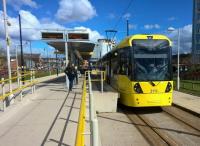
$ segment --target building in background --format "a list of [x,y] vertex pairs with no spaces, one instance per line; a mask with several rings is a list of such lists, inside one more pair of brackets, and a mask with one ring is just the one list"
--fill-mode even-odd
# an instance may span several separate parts
[[[26,53],[23,55],[24,61],[24,65],[26,69],[36,68],[34,69],[36,69],[42,65],[42,61],[41,56],[42,55],[38,54],[33,53],[33,54]],[[12,67],[13,65],[14,69],[16,65],[15,64],[17,63],[16,60],[16,56],[11,56]],[[18,66],[21,67],[21,55],[18,55],[17,57],[18,59]]]
[[4,48],[0,48],[0,78],[4,77],[5,78],[6,78],[8,73],[7,69],[7,65],[6,52]]
[[192,39],[192,62],[195,64],[200,64],[200,0],[193,0],[193,24]]
[[24,63],[25,65],[28,69],[35,68],[39,67],[41,64],[42,59],[41,61],[41,55],[39,54],[31,54],[27,53],[25,54],[24,55]]

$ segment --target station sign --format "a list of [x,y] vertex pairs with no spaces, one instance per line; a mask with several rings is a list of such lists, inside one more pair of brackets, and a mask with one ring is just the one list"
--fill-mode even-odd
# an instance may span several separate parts
[[55,40],[62,39],[63,41],[64,38],[63,33],[58,32],[60,33],[56,32],[43,32],[41,33],[42,35],[42,39],[57,39]]
[[68,33],[68,39],[71,40],[89,40],[89,34],[87,33]]

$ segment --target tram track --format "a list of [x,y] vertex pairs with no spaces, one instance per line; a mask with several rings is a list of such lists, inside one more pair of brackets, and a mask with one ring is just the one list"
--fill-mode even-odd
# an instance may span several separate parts
[[174,104],[170,107],[162,107],[162,110],[167,113],[174,117],[175,118],[190,126],[195,129],[199,131],[200,131],[200,115],[194,112],[191,112],[184,108]]
[[[156,145],[154,146],[161,145],[163,146],[168,145],[172,146],[183,145],[198,145],[200,142],[200,131],[198,125],[200,123],[196,123],[199,119],[199,118],[184,111],[181,112],[177,107],[171,106],[173,107],[164,108],[160,109],[156,108],[128,108],[124,107],[122,108],[122,112],[126,114],[126,115],[137,128],[144,137],[149,143],[151,145]],[[184,118],[181,118],[185,116],[188,116]],[[195,117],[197,121],[194,121]],[[178,118],[177,114],[180,115]]]
[[134,123],[141,123],[136,126],[138,129],[149,143],[150,145],[157,146],[166,146],[170,145],[173,146],[180,145],[174,139],[167,134],[166,133],[162,133],[155,125],[155,123],[154,123],[143,116],[137,115],[137,114],[133,116],[134,115],[127,114],[128,118]]

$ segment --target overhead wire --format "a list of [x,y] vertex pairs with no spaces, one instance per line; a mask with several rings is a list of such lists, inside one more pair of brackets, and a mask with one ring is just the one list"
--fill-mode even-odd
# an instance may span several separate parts
[[[124,10],[123,12],[120,16],[118,20],[115,24],[113,28],[113,30],[115,30],[119,24],[122,18],[127,12],[131,6],[133,2],[133,0],[130,0],[127,6]],[[116,33],[115,33],[112,39],[114,39],[114,38],[116,35]]]

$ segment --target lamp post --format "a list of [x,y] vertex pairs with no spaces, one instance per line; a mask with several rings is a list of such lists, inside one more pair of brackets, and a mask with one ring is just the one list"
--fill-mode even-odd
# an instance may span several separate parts
[[[10,58],[10,43],[8,31],[7,27],[8,23],[7,17],[6,6],[6,0],[3,0],[3,13],[4,21],[5,37],[6,42],[7,58],[8,71],[9,81],[9,90],[11,94],[12,92],[12,82],[11,77],[12,79],[11,73]],[[12,94],[9,98],[9,99],[11,105],[14,101],[13,99],[12,101],[12,96],[13,96]]]
[[55,51],[56,59],[56,72],[58,77],[58,60],[57,62],[58,58],[58,55],[59,51],[57,50]]
[[[180,66],[179,61],[180,54],[179,56],[180,52],[179,53],[180,49],[180,33],[181,29],[179,27],[177,31],[178,31],[177,49],[177,90],[181,89],[180,88],[180,75],[179,75],[180,73],[179,64]],[[172,27],[171,27],[167,29],[169,30],[167,31],[171,31],[172,32],[176,30]]]
[[30,45],[30,52],[31,56],[29,57],[31,57],[30,59],[31,63],[30,61],[30,67],[32,71],[33,66],[33,62],[32,53],[32,45],[31,40],[29,41]]

